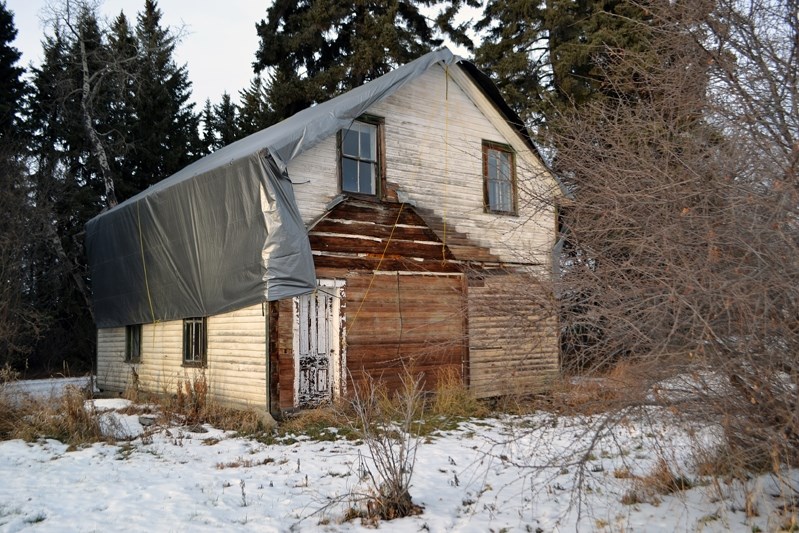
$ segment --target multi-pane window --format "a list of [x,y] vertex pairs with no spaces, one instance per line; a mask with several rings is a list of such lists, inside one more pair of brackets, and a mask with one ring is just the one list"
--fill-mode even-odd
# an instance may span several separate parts
[[206,362],[207,342],[206,323],[206,319],[202,317],[184,319],[183,338],[183,360],[185,365],[198,366],[204,366]]
[[359,121],[356,121],[347,129],[341,131],[341,188],[343,192],[348,192],[372,195],[376,195],[379,181],[378,148],[378,125]]
[[142,326],[140,323],[135,325],[130,325],[126,326],[125,337],[126,342],[125,347],[125,362],[138,363],[141,359],[141,348]]
[[515,164],[513,152],[507,147],[491,143],[483,143],[483,168],[485,195],[485,203],[487,211],[497,213],[514,214],[516,210],[515,191]]

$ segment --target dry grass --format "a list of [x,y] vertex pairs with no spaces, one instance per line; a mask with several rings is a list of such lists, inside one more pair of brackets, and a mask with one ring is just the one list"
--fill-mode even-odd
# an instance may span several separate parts
[[106,423],[101,423],[100,418],[93,405],[87,399],[85,391],[69,386],[61,396],[44,399],[21,396],[11,398],[0,393],[0,439],[21,439],[32,441],[42,438],[56,439],[72,446],[77,446],[98,442],[116,442],[116,428]]
[[626,469],[614,472],[614,478],[633,479],[633,487],[622,496],[621,503],[625,505],[635,505],[641,503],[658,503],[660,496],[667,495],[690,489],[695,485],[689,479],[676,473],[664,458],[660,458],[651,472],[643,476],[634,476]]
[[439,373],[437,381],[437,387],[427,409],[430,414],[441,416],[465,418],[470,417],[483,417],[488,415],[489,410],[486,404],[476,399],[468,387],[464,384],[459,370],[454,368],[446,368]]

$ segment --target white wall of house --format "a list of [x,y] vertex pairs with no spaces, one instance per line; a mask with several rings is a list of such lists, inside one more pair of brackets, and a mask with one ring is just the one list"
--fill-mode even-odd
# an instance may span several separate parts
[[207,322],[207,364],[204,369],[183,365],[183,320],[167,321],[143,325],[142,334],[141,359],[139,363],[125,363],[125,327],[98,329],[98,350],[97,373],[98,385],[105,390],[123,392],[135,382],[134,374],[138,376],[138,386],[140,391],[171,395],[176,394],[179,383],[194,379],[203,372],[214,400],[230,406],[266,408],[266,318],[261,304],[210,317]]
[[[402,199],[422,208],[433,209],[453,230],[467,234],[473,242],[486,248],[507,263],[540,263],[548,268],[556,229],[551,197],[559,190],[551,176],[489,101],[457,67],[443,68],[435,65],[424,74],[368,110],[369,114],[384,118],[387,181],[398,185]],[[323,214],[328,204],[338,193],[336,136],[334,135],[289,163],[289,174],[295,184],[295,195],[305,223],[310,223]],[[515,149],[518,193],[518,217],[484,212],[482,161],[482,141],[489,141],[509,145]]]

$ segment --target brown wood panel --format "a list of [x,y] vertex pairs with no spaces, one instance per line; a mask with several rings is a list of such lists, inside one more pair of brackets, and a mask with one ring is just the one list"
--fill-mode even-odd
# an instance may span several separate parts
[[401,258],[446,259],[453,260],[454,256],[449,249],[439,242],[428,241],[420,243],[405,238],[399,229],[388,242],[388,238],[378,240],[355,234],[349,237],[322,235],[312,232],[308,235],[312,250],[326,252],[335,252],[361,254],[368,254],[380,257],[384,256],[394,258]]
[[336,255],[314,254],[314,262],[317,269],[337,269],[346,268],[355,271],[371,271],[375,270],[386,271],[430,272],[441,273],[454,273],[461,272],[463,267],[459,263],[448,260],[442,262],[439,258],[420,261],[405,258],[387,257],[382,259],[377,255],[370,257],[360,257],[354,254],[348,256],[338,251]]
[[282,409],[292,408],[294,404],[294,369],[293,346],[293,305],[291,299],[286,299],[278,302],[278,345],[277,349],[279,361],[279,402]]
[[353,273],[347,277],[348,310],[347,314],[348,340],[347,363],[350,387],[364,387],[368,382],[368,376],[378,380],[390,389],[399,387],[407,370],[414,375],[423,373],[426,388],[434,389],[438,374],[454,370],[461,374],[467,354],[467,338],[463,316],[466,307],[463,276],[383,275],[372,276],[364,273]]

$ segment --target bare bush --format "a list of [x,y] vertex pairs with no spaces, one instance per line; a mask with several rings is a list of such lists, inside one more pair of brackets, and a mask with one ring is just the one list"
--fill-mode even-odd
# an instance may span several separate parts
[[646,3],[654,18],[641,26],[641,50],[605,50],[603,56],[609,96],[553,119],[550,132],[558,171],[568,181],[576,200],[562,207],[561,220],[568,239],[560,261],[565,370],[591,379],[624,360],[641,370],[633,380],[616,383],[612,410],[659,404],[682,416],[723,427],[727,446],[751,468],[771,468],[775,461],[799,465],[799,363],[799,226],[799,183],[796,172],[799,157],[799,112],[796,74],[799,70],[799,20],[795,1],[727,0],[678,3],[664,1]]
[[366,499],[366,511],[362,516],[368,520],[388,520],[421,513],[421,507],[413,503],[410,490],[418,446],[420,442],[419,430],[424,405],[422,375],[413,376],[406,372],[402,379],[402,388],[393,396],[383,387],[371,380],[366,388],[356,392],[352,404],[356,422],[359,426],[370,456],[370,462],[362,464],[362,474],[368,481],[370,492]]
[[117,437],[117,426],[100,423],[101,419],[92,402],[87,402],[85,391],[69,385],[62,394],[57,397],[42,399],[31,397],[18,393],[14,396],[0,392],[0,439],[23,439],[29,441],[45,438],[55,439],[70,445],[75,446],[97,442],[114,442]]

